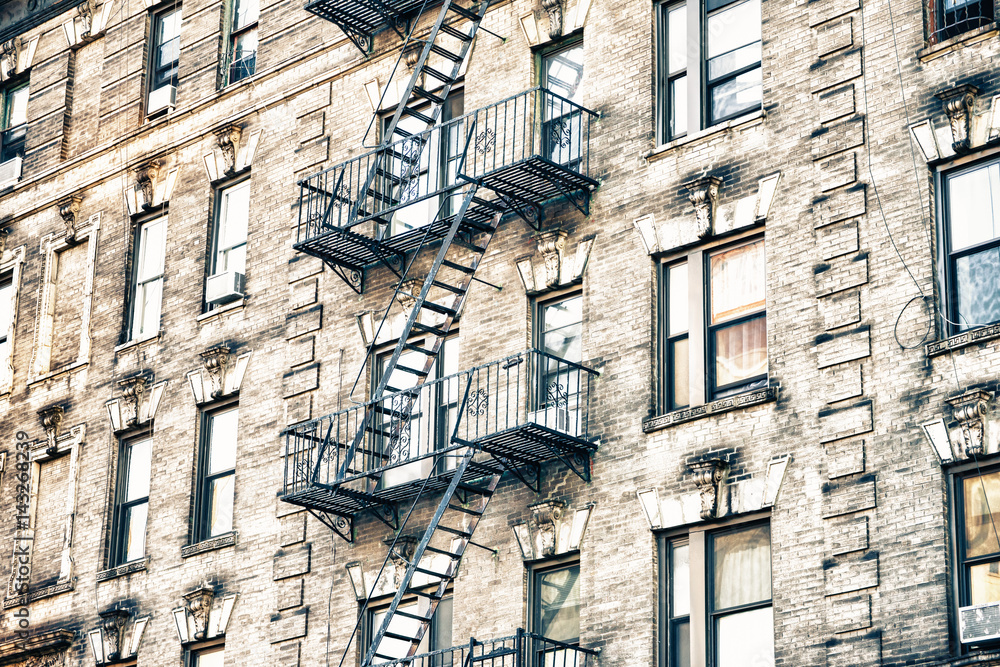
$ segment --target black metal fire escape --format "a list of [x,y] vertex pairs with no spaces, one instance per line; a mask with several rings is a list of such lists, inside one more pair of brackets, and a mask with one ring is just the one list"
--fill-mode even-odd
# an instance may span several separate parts
[[[287,429],[284,500],[304,507],[344,538],[353,540],[355,516],[368,511],[401,534],[418,500],[432,493],[444,492],[406,568],[396,594],[367,651],[363,667],[395,658],[378,651],[384,638],[406,643],[413,657],[501,478],[508,471],[537,490],[541,462],[556,458],[589,480],[591,452],[596,448],[586,432],[592,371],[534,350],[438,380],[428,381],[439,353],[463,307],[472,281],[503,216],[514,213],[537,228],[545,201],[564,196],[586,213],[589,194],[598,184],[589,176],[589,143],[592,112],[543,89],[533,89],[444,123],[438,122],[490,1],[480,0],[469,7],[445,0],[429,33],[420,40],[409,34],[404,45],[422,44],[414,69],[377,149],[301,181],[297,250],[319,257],[360,294],[365,270],[381,264],[399,277],[393,299],[403,292],[411,258],[440,242],[393,351],[369,402]],[[422,6],[415,0],[311,0],[306,9],[337,24],[364,52],[375,34],[404,24]],[[413,229],[393,230],[394,216],[421,201],[438,207],[431,219]],[[423,407],[444,394],[459,397],[453,418],[429,417]],[[425,452],[412,447],[424,420],[428,431],[445,431],[438,446]],[[429,155],[444,150],[454,163],[454,173],[428,174]],[[396,485],[386,477],[405,466],[420,466],[419,479]],[[416,595],[427,602],[415,613],[397,609],[404,597]],[[389,630],[394,615],[415,621],[412,633]],[[427,125],[423,132],[409,132],[399,125],[405,116]],[[414,377],[405,389],[389,385],[400,372]],[[410,511],[400,521],[399,503],[410,500]],[[447,67],[432,66],[432,58],[451,65]],[[386,559],[399,556],[392,546]]]

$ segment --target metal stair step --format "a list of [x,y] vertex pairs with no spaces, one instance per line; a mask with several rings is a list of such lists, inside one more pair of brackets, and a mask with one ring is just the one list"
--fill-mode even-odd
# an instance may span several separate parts
[[419,567],[414,567],[414,572],[418,572],[441,579],[448,578],[452,577],[449,574],[428,569]]
[[469,242],[457,238],[453,240],[453,244],[473,251],[480,254],[485,253],[486,249],[485,247],[481,247]]
[[449,10],[454,12],[457,14],[477,23],[482,20],[478,13],[463,7],[456,2],[455,2],[450,5]]
[[404,107],[402,113],[409,116],[416,118],[424,122],[429,126],[434,124],[435,120],[431,117],[425,114],[415,110],[409,107]]
[[462,553],[457,553],[451,552],[447,550],[435,547],[429,545],[425,547],[425,550],[442,555],[455,559],[461,558]]
[[397,363],[394,369],[404,371],[420,377],[425,377],[429,375],[429,372],[423,369],[417,369],[402,365]]
[[413,94],[430,101],[435,104],[443,105],[445,101],[443,98],[430,92],[419,86],[414,86],[412,92]]
[[422,622],[429,622],[431,619],[425,616],[415,614],[401,610],[397,608],[395,615],[401,616]]
[[421,307],[434,312],[454,317],[458,315],[458,311],[452,308],[446,307],[430,301],[424,301],[421,305]]
[[456,511],[463,512],[475,516],[482,516],[483,512],[478,510],[474,510],[469,508],[465,508],[457,505],[449,504],[448,508]]
[[436,356],[437,352],[425,348],[418,345],[408,343],[404,343],[403,347],[407,350],[415,352],[421,353],[427,356]]
[[427,333],[444,338],[448,336],[448,332],[438,328],[433,327],[416,322],[412,325],[412,329],[420,332]]
[[431,51],[439,55],[456,63],[461,63],[464,59],[463,55],[454,53],[436,44],[431,44]]
[[441,29],[445,33],[457,38],[464,42],[472,40],[472,37],[467,33],[449,24],[442,24]]
[[471,267],[456,263],[446,259],[442,260],[442,265],[460,271],[467,273],[473,273],[476,271],[476,267]]
[[391,639],[409,642],[415,642],[416,638],[405,635],[400,634],[386,631],[383,636]]
[[429,66],[425,65],[423,68],[423,72],[446,84],[451,85],[456,84],[457,79],[443,73]]
[[434,280],[436,281],[432,281],[432,286],[440,288],[458,294],[464,294],[468,289],[457,286],[452,285]]
[[478,495],[489,496],[493,495],[494,491],[487,488],[474,486],[462,483],[460,483],[457,488],[470,493],[474,493]]
[[405,594],[410,595],[414,595],[440,601],[444,596],[434,591],[429,591],[410,587],[405,590]]
[[439,530],[467,539],[471,537],[472,533],[464,530],[441,525],[437,525],[437,530]]

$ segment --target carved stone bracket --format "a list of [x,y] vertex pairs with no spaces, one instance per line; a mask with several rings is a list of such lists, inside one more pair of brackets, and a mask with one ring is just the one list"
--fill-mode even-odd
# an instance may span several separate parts
[[232,593],[219,597],[212,586],[206,582],[197,588],[183,595],[184,605],[172,610],[177,631],[182,644],[206,640],[225,635],[235,602],[238,597],[238,593]]
[[714,458],[692,463],[688,465],[694,476],[693,480],[700,494],[701,500],[701,510],[700,515],[703,520],[708,520],[716,517],[717,512],[720,486],[728,467],[728,463],[723,459]]
[[11,39],[0,44],[0,74],[3,74],[2,78],[6,78],[16,73],[20,54],[22,49],[23,43],[20,37],[15,36]]
[[187,375],[196,403],[200,404],[235,394],[239,392],[253,351],[244,352],[232,360],[229,345],[221,344],[209,348],[199,354],[202,360],[201,367],[188,373]]
[[199,354],[204,361],[204,367],[210,380],[212,388],[209,395],[213,400],[218,398],[223,394],[225,372],[229,361],[230,348],[224,345],[218,345],[210,348]]
[[144,201],[143,208],[147,208],[152,205],[154,190],[154,181],[156,181],[159,175],[161,167],[160,161],[156,160],[152,160],[135,168],[137,190],[141,191]]
[[154,418],[167,383],[166,379],[153,385],[153,374],[146,370],[122,379],[117,382],[120,392],[120,396],[106,403],[113,429],[116,433],[145,425]]
[[78,196],[72,196],[61,200],[57,204],[59,213],[63,220],[66,228],[65,235],[65,241],[71,245],[77,243],[77,221],[80,210],[80,205],[82,201],[82,197]]
[[402,308],[406,317],[408,317],[415,303],[423,284],[424,279],[411,279],[403,282],[399,291],[396,296],[396,299]]
[[988,443],[987,422],[987,405],[992,396],[989,392],[981,390],[972,390],[948,399],[948,403],[952,406],[955,418],[960,426],[964,442],[964,452],[967,457],[980,456],[986,453],[986,447]]
[[688,198],[695,210],[697,223],[697,234],[699,238],[705,238],[713,235],[714,225],[714,218],[719,187],[723,181],[716,176],[707,176],[685,184],[689,192]]
[[529,505],[530,514],[529,523],[535,537],[535,556],[548,557],[555,555],[556,547],[556,539],[560,531],[561,525],[566,512],[566,503],[554,500]]
[[952,147],[955,152],[961,154],[967,153],[970,149],[971,124],[976,95],[980,92],[974,85],[965,84],[942,91],[935,96],[942,101],[950,123],[953,142]]
[[541,0],[541,5],[548,17],[548,34],[550,39],[554,39],[563,35],[563,7],[562,0]]
[[97,6],[95,0],[87,0],[76,8],[80,21],[81,27],[79,33],[80,40],[82,41],[91,37],[94,32],[94,23],[97,16]]
[[125,648],[123,638],[124,630],[131,616],[129,611],[122,609],[112,609],[100,613],[101,623],[101,629],[103,634],[105,650],[105,662],[115,661],[120,659]]
[[57,440],[60,434],[64,415],[64,408],[60,405],[55,405],[44,408],[37,413],[40,419],[47,438],[47,451],[56,451],[57,447]]
[[206,584],[182,596],[186,600],[186,605],[193,627],[193,633],[191,639],[198,641],[204,640],[208,635],[209,618],[214,598],[214,590]]
[[225,176],[232,176],[237,172],[236,163],[237,152],[240,145],[242,134],[242,126],[236,125],[229,125],[216,132],[217,142],[221,150],[225,167]]
[[560,283],[561,265],[568,234],[564,230],[559,229],[541,233],[537,237],[537,250],[542,255],[544,264],[545,286],[549,288],[556,287]]

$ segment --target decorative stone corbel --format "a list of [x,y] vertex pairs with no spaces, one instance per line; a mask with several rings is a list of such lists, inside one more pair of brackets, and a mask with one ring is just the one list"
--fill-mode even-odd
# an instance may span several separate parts
[[694,482],[700,494],[701,500],[701,510],[700,515],[703,520],[708,520],[716,517],[720,487],[728,467],[728,463],[724,459],[712,458],[692,463],[688,465],[694,476]]
[[119,603],[112,608],[99,613],[100,625],[87,633],[96,664],[102,666],[134,660],[150,617],[135,618],[133,611]]
[[142,208],[147,209],[152,205],[154,192],[154,182],[158,177],[160,172],[161,164],[159,160],[152,160],[136,168],[135,168],[137,191],[141,191],[143,198]]
[[47,451],[55,452],[57,448],[57,440],[60,434],[64,415],[64,408],[60,405],[55,405],[44,408],[37,413],[40,419],[47,438]]
[[989,392],[977,389],[968,391],[960,395],[948,399],[948,403],[952,406],[955,418],[958,422],[964,438],[964,452],[968,457],[980,456],[986,453],[987,440],[987,404],[991,397]]
[[0,74],[0,78],[5,79],[17,73],[17,70],[19,57],[22,49],[23,43],[20,37],[16,36],[11,39],[0,44]]
[[556,554],[556,539],[560,532],[562,521],[565,514],[566,503],[554,500],[534,504],[529,506],[531,513],[529,521],[536,539],[535,554],[544,557],[550,557]]
[[214,598],[214,590],[206,584],[188,593],[183,596],[186,602],[186,606],[193,623],[193,640],[200,641],[206,638],[208,631],[209,618]]
[[121,659],[124,648],[123,633],[131,615],[126,609],[113,609],[100,613],[105,649],[105,662],[111,662]]
[[253,351],[248,351],[237,356],[234,360],[230,358],[231,350],[226,344],[212,346],[199,354],[202,360],[201,367],[187,374],[196,403],[200,404],[235,394],[239,392]]
[[77,12],[80,19],[81,28],[79,34],[80,41],[82,41],[91,37],[95,31],[93,30],[95,20],[97,16],[97,6],[95,0],[88,0],[77,7]]
[[117,433],[147,424],[154,418],[166,386],[166,380],[152,385],[153,375],[148,371],[141,372],[122,379],[117,382],[120,392],[120,396],[107,402],[105,405],[108,411],[113,431]]
[[549,288],[557,286],[560,281],[561,267],[566,241],[568,234],[564,230],[556,229],[556,230],[540,233],[537,237],[537,250],[543,256],[545,277],[545,286]]
[[212,586],[207,581],[198,588],[183,595],[184,605],[171,610],[180,641],[184,644],[211,639],[225,635],[235,602],[238,597],[237,593],[222,595],[220,604],[216,604],[216,595]]
[[424,280],[420,279],[410,279],[403,282],[400,289],[397,293],[396,298],[402,309],[405,316],[409,317],[411,311],[416,302],[416,299],[422,287]]
[[541,0],[541,5],[548,17],[548,34],[550,39],[554,39],[563,35],[563,7],[562,0]]
[[148,379],[147,375],[138,375],[133,377],[124,379],[118,382],[121,392],[123,398],[122,421],[123,426],[127,428],[137,425],[139,420],[139,408]]
[[225,176],[232,176],[238,171],[236,167],[236,161],[237,151],[240,145],[242,134],[242,126],[238,125],[229,125],[216,132],[217,142],[221,150],[225,166]]
[[391,545],[394,539],[396,540],[395,548],[390,554],[391,563],[394,567],[393,578],[393,587],[396,591],[401,584],[406,570],[413,558],[414,553],[419,540],[416,536],[405,535],[397,538],[390,536],[383,541],[387,547]]
[[62,218],[66,228],[65,235],[66,242],[71,245],[77,243],[77,219],[79,214],[82,197],[78,196],[71,196],[58,202],[59,213]]
[[0,257],[2,257],[6,251],[8,238],[10,234],[11,230],[9,227],[0,228]]
[[935,95],[944,103],[945,111],[949,119],[953,142],[952,147],[955,152],[961,154],[967,153],[970,148],[971,124],[976,95],[980,92],[974,85],[964,84],[943,91]]
[[712,235],[714,227],[714,217],[719,186],[723,182],[716,176],[707,176],[685,184],[689,192],[688,199],[693,205],[695,210],[697,223],[697,234],[699,238],[705,238]]

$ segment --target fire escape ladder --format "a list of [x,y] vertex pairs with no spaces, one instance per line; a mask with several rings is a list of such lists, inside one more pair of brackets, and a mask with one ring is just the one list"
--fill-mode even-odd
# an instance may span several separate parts
[[[445,236],[414,303],[391,356],[381,373],[380,381],[371,395],[375,402],[388,391],[399,392],[403,390],[389,385],[396,369],[414,375],[414,382],[401,396],[401,403],[392,407],[396,417],[391,428],[399,430],[408,428],[409,418],[421,386],[427,381],[438,354],[454,323],[461,312],[472,280],[500,221],[500,213],[495,214],[488,225],[481,225],[474,244],[456,238],[471,204],[476,197],[478,187],[474,182],[468,188]],[[376,414],[380,405],[376,402],[366,410],[354,439],[344,459],[338,478],[343,479],[351,473],[357,451],[363,447],[367,434],[377,428]],[[420,353],[424,363],[411,366],[400,364],[400,358],[405,351]],[[384,469],[372,470],[368,477],[368,492],[372,493],[379,485]],[[422,344],[415,344],[408,341],[411,333],[423,334]],[[402,290],[402,280],[396,289],[396,295]]]
[[[452,473],[452,477],[422,538],[416,547],[389,608],[366,653],[362,667],[370,667],[374,661],[381,662],[409,658],[415,655],[441,599],[445,597],[448,588],[456,576],[462,558],[501,478],[500,473],[474,479],[467,477],[476,448],[471,446],[462,455]],[[384,638],[408,643],[409,647],[405,657],[382,654],[378,652]],[[417,613],[396,611],[403,598],[412,596],[418,597]],[[408,625],[408,631],[389,629],[396,614],[415,622]],[[422,584],[418,576],[426,582]]]

